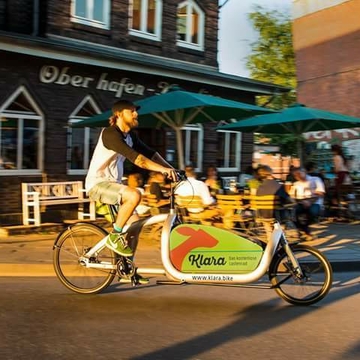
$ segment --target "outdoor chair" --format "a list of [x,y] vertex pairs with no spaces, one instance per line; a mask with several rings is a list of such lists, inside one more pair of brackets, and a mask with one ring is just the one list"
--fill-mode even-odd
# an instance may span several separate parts
[[247,231],[253,218],[252,213],[248,211],[242,195],[237,194],[235,195],[217,195],[217,206],[221,215],[222,221],[219,226],[229,229],[235,229]]
[[180,211],[180,213],[183,218],[184,222],[199,223],[205,225],[212,225],[218,218],[219,214],[218,210],[208,206],[204,205],[201,197],[193,195],[185,196],[176,195],[175,201]]
[[249,208],[253,213],[254,219],[252,231],[262,240],[268,238],[272,231],[272,226],[274,221],[278,221],[283,227],[288,240],[293,241],[299,240],[299,233],[294,221],[295,217],[294,213],[295,209],[296,203],[283,204],[280,198],[275,195],[248,195]]

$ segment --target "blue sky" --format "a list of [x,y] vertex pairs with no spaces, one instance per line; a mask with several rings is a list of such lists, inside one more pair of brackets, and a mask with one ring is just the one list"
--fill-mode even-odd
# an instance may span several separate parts
[[[219,22],[219,54],[218,56],[220,71],[241,76],[248,77],[249,73],[245,65],[246,61],[245,58],[251,51],[250,44],[256,40],[256,33],[254,32],[251,24],[246,15],[252,11],[253,5],[260,5],[269,10],[278,10],[282,12],[290,13],[292,0],[229,0],[221,10]],[[220,0],[221,4],[225,0]]]

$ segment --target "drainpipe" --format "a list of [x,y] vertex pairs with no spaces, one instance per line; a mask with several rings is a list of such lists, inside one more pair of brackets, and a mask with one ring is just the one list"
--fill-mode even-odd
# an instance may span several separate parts
[[34,36],[38,36],[39,34],[39,0],[34,0],[33,3],[33,30],[32,35]]

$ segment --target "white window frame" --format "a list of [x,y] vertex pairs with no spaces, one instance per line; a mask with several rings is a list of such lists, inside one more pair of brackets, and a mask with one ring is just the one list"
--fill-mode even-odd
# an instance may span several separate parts
[[[225,138],[224,149],[219,149],[220,152],[221,150],[224,154],[224,163],[222,167],[218,167],[218,171],[225,172],[229,172],[240,171],[241,167],[241,152],[242,134],[243,133],[239,132],[224,130],[218,130],[219,133],[225,133]],[[235,135],[236,137],[235,163],[235,167],[231,167],[229,166],[230,158],[230,138],[231,134]]]
[[71,21],[85,25],[104,29],[109,30],[110,28],[110,10],[111,0],[103,0],[103,12],[104,16],[103,21],[99,21],[94,19],[93,8],[94,10],[94,0],[87,0],[86,5],[86,17],[79,16],[75,14],[76,6],[76,0],[71,0]]
[[[203,51],[204,49],[205,25],[205,16],[204,12],[197,4],[194,0],[186,0],[178,5],[178,9],[186,6],[187,11],[186,24],[186,41],[177,39],[177,45],[183,47]],[[199,42],[194,44],[191,40],[192,18],[193,8],[197,12],[199,17],[198,32],[198,36]]]
[[129,13],[129,34],[132,35],[157,41],[161,41],[162,23],[162,14],[163,0],[155,0],[155,9],[156,7],[155,16],[155,34],[147,32],[147,22],[148,4],[148,0],[141,0],[141,7],[140,30],[134,29],[132,28],[133,24],[133,0],[130,0]]
[[[87,95],[79,104],[71,114],[70,113],[68,124],[69,122],[69,127],[67,141],[67,175],[86,175],[89,167],[85,167],[81,169],[71,169],[68,165],[71,158],[72,140],[72,132],[71,125],[75,123],[80,122],[88,117],[78,116],[76,115],[87,102],[89,102],[97,114],[102,113],[99,107],[90,95]],[[90,158],[89,147],[90,133],[91,129],[88,127],[84,127],[84,152],[83,163],[89,164],[91,159]]]
[[203,148],[204,130],[202,125],[200,124],[192,124],[194,125],[188,125],[184,126],[181,130],[186,132],[185,135],[185,140],[183,145],[184,153],[184,162],[185,166],[190,163],[190,148],[191,132],[198,132],[197,160],[197,164],[193,164],[194,168],[196,172],[201,172],[202,170],[203,154]]
[[[5,102],[0,108],[0,119],[5,118],[14,119],[18,119],[17,140],[18,138],[17,159],[17,167],[21,166],[23,159],[23,141],[22,143],[24,127],[23,129],[24,120],[39,120],[39,126],[38,157],[37,159],[38,169],[0,169],[0,176],[38,175],[41,174],[43,170],[43,157],[44,135],[44,115],[40,108],[33,99],[25,86],[20,86]],[[27,114],[26,112],[22,113],[18,111],[14,111],[6,110],[19,95],[21,92],[33,108],[36,114]],[[0,136],[1,134],[1,125],[0,127]],[[0,146],[1,148],[1,141]]]

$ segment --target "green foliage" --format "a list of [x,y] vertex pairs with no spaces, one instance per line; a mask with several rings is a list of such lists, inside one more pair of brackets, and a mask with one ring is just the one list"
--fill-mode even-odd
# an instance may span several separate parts
[[[252,52],[247,58],[247,67],[250,71],[251,78],[256,80],[268,82],[292,88],[293,90],[284,94],[277,94],[273,96],[259,96],[257,99],[257,104],[278,110],[286,107],[296,102],[296,80],[295,59],[292,40],[292,23],[289,15],[276,11],[269,11],[260,6],[255,6],[254,11],[249,14],[249,18],[255,30],[257,31],[259,36],[257,41],[251,44]],[[297,154],[297,144],[298,136],[291,134],[285,135],[263,134],[260,136],[269,139],[271,143],[280,146],[280,150],[283,155],[289,155],[293,156]]]
[[[252,52],[247,58],[247,67],[250,71],[251,78],[257,80],[269,82],[295,89],[296,85],[295,59],[292,41],[292,26],[290,17],[287,15],[275,10],[269,11],[260,6],[255,6],[254,11],[249,14],[249,18],[254,28],[258,32],[259,36],[257,41],[251,44]],[[285,94],[281,94],[271,97],[261,96],[258,100],[258,104],[277,109],[281,109],[297,101],[295,90]]]

